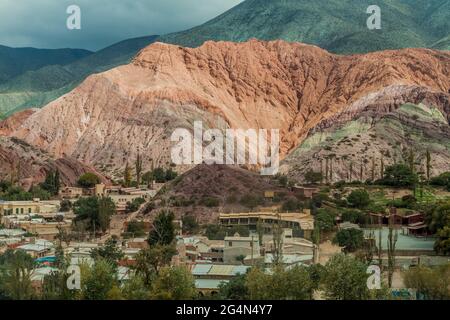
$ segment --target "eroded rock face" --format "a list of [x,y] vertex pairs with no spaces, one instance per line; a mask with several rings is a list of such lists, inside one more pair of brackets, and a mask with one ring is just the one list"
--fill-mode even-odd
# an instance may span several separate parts
[[26,189],[33,185],[43,182],[48,172],[58,170],[60,173],[61,183],[64,185],[75,185],[79,177],[86,172],[91,172],[97,174],[104,183],[109,183],[109,180],[96,171],[95,169],[81,163],[75,159],[68,157],[59,158],[55,160],[52,156],[43,151],[39,150],[16,138],[0,137],[0,180],[12,180],[17,181]]
[[[131,63],[90,77],[74,90],[31,115],[12,135],[49,152],[57,157],[68,156],[117,176],[127,161],[133,162],[139,149],[144,156],[144,166],[168,165],[170,161],[170,136],[175,127],[192,128],[193,120],[203,120],[207,127],[257,128],[280,129],[282,140],[282,156],[286,155],[303,141],[310,130],[344,112],[351,112],[348,108],[358,103],[358,110],[370,106],[377,108],[372,96],[396,86],[416,87],[425,92],[448,94],[450,86],[450,52],[423,49],[409,49],[348,56],[333,55],[315,46],[280,41],[266,42],[252,40],[244,43],[208,42],[196,49],[157,43],[142,50]],[[401,98],[406,102],[416,97],[406,94]],[[449,112],[447,108],[442,110],[448,119]],[[399,103],[387,103],[393,108]],[[375,100],[383,102],[383,96]],[[378,103],[385,108],[386,103]]]
[[0,121],[0,136],[7,136],[11,134],[14,130],[22,125],[25,120],[35,112],[39,109],[28,109],[23,111],[15,113],[15,114],[2,121]]

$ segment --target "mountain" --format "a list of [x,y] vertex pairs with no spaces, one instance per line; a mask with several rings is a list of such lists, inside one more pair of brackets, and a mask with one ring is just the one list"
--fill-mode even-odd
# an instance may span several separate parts
[[24,48],[12,48],[0,45],[0,84],[8,80],[25,72],[37,70],[46,66],[53,65],[64,65],[69,64],[79,59],[89,56],[92,52],[80,49],[46,49]]
[[450,170],[450,129],[449,125],[450,95],[442,92],[435,92],[413,86],[404,86],[400,85],[386,88],[383,92],[372,96],[364,104],[354,105],[315,126],[304,141],[282,161],[281,171],[296,181],[304,181],[305,174],[309,171],[321,172],[325,180],[329,182],[346,181],[372,181],[382,178],[384,168],[395,163],[410,163],[409,156],[414,155],[415,170],[420,173],[426,174],[427,152],[431,155],[431,177]]
[[370,108],[379,115],[393,112],[409,102],[419,106],[423,103],[429,107],[431,101],[434,107],[448,123],[450,112],[448,102],[450,86],[450,52],[419,49],[390,50],[362,55],[335,55],[317,47],[303,44],[280,41],[267,42],[253,40],[243,43],[219,42],[207,42],[199,48],[185,48],[169,44],[155,43],[142,50],[130,64],[88,77],[83,83],[71,92],[30,115],[11,135],[52,154],[56,157],[69,156],[119,178],[126,162],[133,162],[139,149],[144,156],[144,167],[170,165],[171,134],[175,128],[192,128],[194,120],[203,120],[205,128],[251,128],[280,129],[282,157],[286,156],[309,137],[313,131],[335,121],[336,116],[345,121],[352,121],[351,115]]
[[118,43],[94,53],[85,56],[66,64],[60,64],[56,61],[50,65],[46,65],[36,69],[28,70],[19,74],[0,84],[0,114],[9,115],[22,109],[33,107],[39,107],[44,105],[68,92],[74,88],[90,74],[104,71],[122,64],[126,64],[135,56],[137,52],[151,43],[158,37],[156,36],[148,36],[139,38],[129,39]]
[[[158,41],[192,47],[196,47],[209,40],[220,40],[240,42],[253,38],[264,40],[271,40],[282,39],[288,41],[297,41],[317,45],[329,51],[342,54],[359,53],[364,53],[388,49],[395,49],[411,47],[433,47],[437,49],[448,49],[448,38],[450,34],[450,0],[376,0],[247,0],[212,20],[192,29],[163,36]],[[368,30],[366,22],[369,16],[366,12],[369,5],[378,5],[381,10],[381,30]],[[441,41],[446,41],[445,46]]]

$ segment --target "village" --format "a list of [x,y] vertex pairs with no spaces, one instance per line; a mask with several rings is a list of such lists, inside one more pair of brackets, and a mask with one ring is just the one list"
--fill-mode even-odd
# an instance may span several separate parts
[[[403,271],[415,266],[433,267],[448,264],[449,257],[435,252],[435,241],[426,222],[426,214],[422,211],[400,209],[392,205],[382,210],[367,211],[364,216],[356,210],[337,210],[336,204],[325,196],[324,190],[330,192],[330,187],[317,185],[301,186],[293,183],[288,189],[292,196],[283,202],[278,202],[279,192],[266,189],[261,196],[264,201],[253,209],[227,212],[214,204],[210,206],[213,211],[206,225],[179,210],[169,214],[171,207],[161,196],[173,181],[175,175],[165,182],[152,181],[131,186],[102,183],[95,179],[90,183],[82,183],[87,177],[81,177],[77,186],[61,186],[51,199],[13,200],[0,200],[0,256],[6,252],[22,251],[34,260],[30,278],[34,292],[41,292],[49,276],[58,271],[58,255],[65,256],[71,266],[94,265],[99,252],[118,251],[115,272],[119,286],[125,286],[136,273],[146,250],[159,247],[162,234],[160,222],[166,219],[171,225],[174,238],[166,245],[173,245],[174,250],[166,262],[170,267],[182,267],[189,271],[195,285],[195,298],[209,298],[219,295],[225,283],[232,283],[255,267],[269,270],[276,265],[285,270],[318,265],[326,266],[333,257],[342,253],[359,256],[390,271],[383,276],[389,280],[391,295],[404,299],[417,299],[416,295],[405,284],[402,277]],[[89,201],[98,201],[99,210],[96,214],[101,215],[102,205],[110,211],[106,224],[100,220],[95,222],[93,217],[83,220],[79,218],[91,209]],[[350,194],[346,196],[348,200],[363,189],[350,186]],[[391,249],[393,231],[395,235],[394,254]],[[315,203],[307,209],[302,203]],[[160,239],[152,242],[152,233]],[[54,175],[45,181],[55,181]],[[344,190],[341,185],[333,191]],[[320,293],[313,298],[321,299]],[[328,211],[339,212],[330,215]],[[403,196],[405,202],[409,197]]]

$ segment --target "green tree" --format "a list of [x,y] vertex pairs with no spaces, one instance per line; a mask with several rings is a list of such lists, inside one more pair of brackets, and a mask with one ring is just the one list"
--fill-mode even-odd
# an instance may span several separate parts
[[194,299],[196,295],[195,283],[192,275],[188,269],[184,267],[163,267],[160,271],[153,284],[151,294],[154,299],[169,300],[187,300]]
[[431,232],[436,233],[441,229],[447,226],[450,226],[450,201],[445,201],[447,202],[442,202],[432,207],[427,211],[426,216],[426,220],[428,228]]
[[80,177],[77,182],[80,187],[87,188],[91,188],[100,183],[101,181],[99,177],[96,174],[89,172],[80,176]]
[[317,214],[315,216],[315,222],[317,225],[320,231],[330,231],[334,228],[335,224],[335,214],[329,210],[327,209],[322,208],[317,210]]
[[384,176],[378,183],[385,185],[399,187],[412,187],[416,185],[418,181],[418,177],[416,173],[412,171],[410,166],[403,164],[396,164],[391,166],[390,166],[385,169]]
[[348,203],[353,207],[357,208],[362,209],[366,208],[370,203],[370,196],[368,192],[364,189],[359,189],[357,190],[353,190],[349,195],[347,198]]
[[258,268],[253,268],[247,273],[246,280],[246,286],[248,290],[248,295],[250,299],[255,300],[309,300],[312,295],[313,285],[307,268],[302,266],[296,266],[287,270],[280,267],[273,268],[271,275]]
[[169,211],[161,211],[155,218],[153,222],[152,228],[149,234],[148,243],[152,246],[157,244],[162,245],[168,245],[172,244],[175,239],[174,214]]
[[369,298],[369,291],[367,285],[368,274],[366,274],[367,266],[357,259],[349,255],[339,254],[334,256],[326,263],[322,281],[324,292],[328,299],[337,300],[364,300]]
[[173,256],[177,253],[176,249],[174,245],[159,245],[155,245],[140,251],[136,257],[136,264],[135,268],[137,274],[141,276],[146,286],[149,287],[155,278],[158,274],[161,268],[169,265],[171,261]]
[[443,228],[438,230],[437,235],[437,237],[434,245],[434,249],[438,254],[449,255],[450,255],[450,226],[446,226]]
[[219,291],[218,295],[220,299],[225,300],[246,300],[249,298],[249,294],[248,289],[246,285],[246,274],[239,274],[232,278],[227,282],[222,282],[219,286]]
[[117,244],[117,241],[111,238],[109,238],[105,243],[104,245],[98,248],[93,249],[91,252],[91,257],[95,260],[103,259],[112,265],[117,267],[119,261],[124,258],[124,254]]
[[130,187],[132,183],[132,180],[131,169],[128,164],[128,162],[127,161],[124,171],[124,176],[123,180],[125,188],[126,187]]
[[136,177],[137,185],[139,186],[141,183],[142,167],[142,161],[139,150],[138,151],[137,156],[135,164]]
[[102,259],[98,259],[92,266],[83,265],[81,268],[81,275],[82,293],[83,299],[90,300],[107,300],[109,292],[114,288],[118,286],[117,275],[114,268],[108,261]]
[[7,298],[15,300],[29,300],[36,296],[36,294],[32,286],[31,279],[31,274],[34,267],[34,261],[32,257],[22,250],[12,251],[14,250],[7,250],[4,254],[0,256],[0,290]]
[[333,240],[333,242],[338,244],[339,246],[344,247],[346,252],[353,252],[363,247],[364,241],[364,231],[357,229],[351,228],[347,229],[339,230]]
[[183,233],[192,234],[193,234],[197,233],[199,229],[199,225],[197,221],[193,215],[184,215],[182,219],[182,227]]
[[61,185],[60,178],[60,174],[58,170],[54,171],[49,171],[46,176],[45,181],[41,184],[41,188],[47,191],[53,195],[57,195],[59,193],[60,185]]
[[109,228],[110,220],[115,211],[115,206],[111,199],[106,197],[102,198],[92,197],[88,197],[86,198],[82,198],[76,201],[73,206],[73,210],[76,216],[75,222],[84,221],[88,229],[88,230],[95,231],[100,230],[104,232]]
[[122,288],[122,295],[125,300],[146,300],[150,298],[150,292],[148,288],[145,284],[144,280],[142,276],[137,274],[133,274],[128,281],[126,281]]
[[415,288],[418,292],[420,294],[424,295],[425,299],[434,300],[450,300],[450,262],[444,265],[431,268],[423,266],[420,266],[411,268],[403,274],[404,283],[407,288]]

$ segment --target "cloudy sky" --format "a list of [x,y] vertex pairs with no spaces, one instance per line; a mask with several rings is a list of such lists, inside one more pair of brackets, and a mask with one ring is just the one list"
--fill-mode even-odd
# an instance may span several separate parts
[[[59,48],[83,48],[93,50],[99,49],[124,39],[147,35],[168,33],[183,30],[200,24],[220,14],[241,2],[243,0],[0,0],[0,45],[16,47]],[[66,21],[69,16],[66,12],[68,5],[78,5],[81,10],[81,30],[67,30]]]

